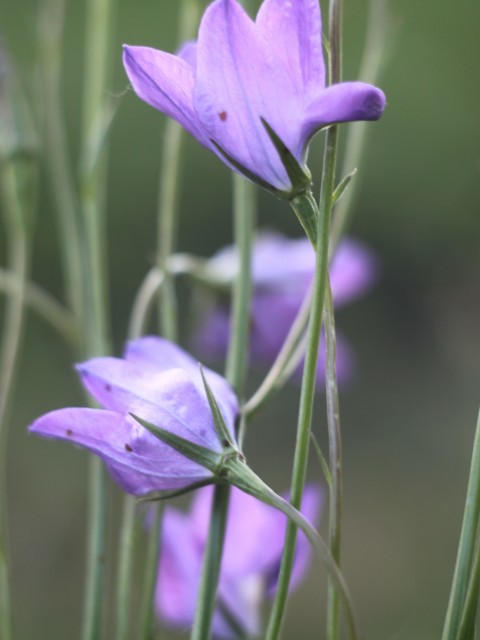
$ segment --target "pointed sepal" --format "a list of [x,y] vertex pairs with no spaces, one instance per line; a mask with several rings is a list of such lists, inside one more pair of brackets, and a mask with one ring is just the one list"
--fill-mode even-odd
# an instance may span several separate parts
[[205,376],[202,365],[199,365],[202,379],[212,415],[215,429],[224,450],[233,450],[236,448],[236,444],[233,440],[232,436],[228,429],[215,397]]

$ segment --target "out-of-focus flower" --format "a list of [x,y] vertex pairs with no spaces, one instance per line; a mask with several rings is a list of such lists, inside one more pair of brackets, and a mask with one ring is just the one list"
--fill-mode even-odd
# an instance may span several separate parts
[[[285,535],[286,517],[279,511],[262,503],[237,489],[232,487],[224,550],[217,599],[217,606],[213,621],[213,632],[215,636],[226,640],[239,638],[236,627],[249,635],[257,635],[260,630],[260,613],[262,601],[266,595],[271,596],[276,588]],[[196,492],[190,511],[188,515],[168,506],[165,510],[162,533],[162,543],[155,599],[155,603],[159,618],[169,625],[187,627],[193,622],[200,577],[203,553],[207,539],[212,495],[211,486]],[[297,586],[305,574],[311,557],[311,549],[304,535],[300,531],[291,585]],[[307,486],[303,497],[302,512],[311,523],[318,521],[321,499],[320,489],[314,486]]]
[[231,166],[265,187],[276,191],[290,193],[292,186],[284,165],[262,121],[267,122],[308,176],[305,165],[308,143],[316,131],[333,123],[379,119],[385,106],[385,96],[379,89],[361,82],[345,82],[327,87],[322,47],[321,18],[318,0],[264,0],[254,22],[236,0],[216,0],[206,10],[201,21],[197,42],[185,45],[177,56],[147,47],[124,46],[124,65],[135,92],[144,101],[176,120],[202,144],[216,153]]
[[[182,455],[150,433],[133,418],[131,414],[211,451],[221,453],[222,445],[217,434],[197,362],[176,345],[160,338],[144,337],[127,344],[123,359],[110,357],[95,358],[77,366],[82,383],[89,393],[105,409],[67,408],[54,411],[41,417],[31,425],[30,432],[44,437],[70,441],[85,447],[103,459],[113,477],[124,491],[137,495],[145,494],[153,491],[178,490],[211,477],[212,473],[202,466]],[[234,442],[234,425],[238,410],[238,402],[227,381],[211,370],[205,369],[204,375],[215,396],[227,428]]]
[[[315,268],[315,253],[307,238],[291,239],[275,232],[258,234],[254,243],[252,255],[252,270],[253,292],[250,327],[250,362],[252,366],[264,368],[272,364],[282,345],[297,314],[312,282]],[[330,265],[330,280],[334,304],[337,309],[362,295],[372,286],[378,271],[377,259],[371,250],[357,240],[346,238],[338,247]],[[195,350],[204,357],[215,360],[224,356],[227,349],[230,330],[230,308],[224,297],[219,297],[203,314],[200,326],[194,336]],[[226,286],[233,282],[238,268],[237,249],[230,245],[219,252],[208,261],[206,272],[210,279]],[[337,371],[340,382],[346,382],[352,374],[354,367],[354,359],[349,345],[341,335],[337,335]],[[324,384],[325,349],[322,336],[317,367],[317,385],[321,388]]]

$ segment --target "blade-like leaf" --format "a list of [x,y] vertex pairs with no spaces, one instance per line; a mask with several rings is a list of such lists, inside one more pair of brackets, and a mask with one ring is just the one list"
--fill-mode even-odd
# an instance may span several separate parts
[[215,397],[205,377],[202,365],[199,365],[203,383],[206,392],[216,431],[223,448],[231,449],[232,448],[237,448],[227,427]]

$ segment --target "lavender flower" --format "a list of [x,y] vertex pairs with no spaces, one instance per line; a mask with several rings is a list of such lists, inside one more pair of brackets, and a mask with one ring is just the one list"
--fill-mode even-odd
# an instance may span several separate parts
[[[260,608],[265,595],[272,596],[276,588],[285,532],[286,518],[282,513],[235,488],[232,488],[224,551],[218,591],[217,606],[213,622],[213,632],[216,637],[228,640],[238,638],[237,627],[250,636],[260,632]],[[196,492],[190,511],[188,515],[168,506],[165,510],[162,533],[162,543],[155,599],[155,604],[159,617],[171,626],[188,627],[193,621],[200,576],[203,553],[207,538],[212,492],[209,487]],[[291,586],[296,588],[306,572],[311,556],[311,549],[304,535],[300,531]],[[322,495],[317,487],[307,486],[304,494],[302,512],[312,522],[317,522]]]
[[[217,434],[197,362],[176,345],[160,338],[146,337],[131,341],[126,348],[123,359],[109,357],[97,358],[78,365],[77,369],[84,387],[104,409],[66,408],[48,413],[33,423],[29,431],[44,437],[70,441],[85,447],[103,459],[113,477],[124,491],[137,495],[164,490],[177,490],[212,477],[211,472],[179,453],[150,433],[131,417],[132,413],[147,421],[212,451],[221,453],[222,447]],[[210,387],[214,393],[225,423],[234,440],[234,424],[238,411],[238,401],[225,379],[207,368],[204,373]]]
[[379,119],[385,106],[385,96],[379,89],[361,82],[346,82],[327,87],[321,36],[321,18],[318,0],[264,0],[253,22],[236,0],[216,0],[206,10],[201,21],[197,42],[187,44],[176,56],[147,47],[124,46],[124,65],[135,92],[141,99],[176,120],[199,141],[231,166],[267,188],[289,194],[293,186],[266,127],[271,127],[308,176],[305,165],[308,143],[315,132],[328,125],[341,122]]
[[[250,365],[262,368],[271,365],[282,345],[312,281],[315,267],[315,254],[307,238],[290,239],[279,234],[263,232],[255,241],[252,254],[252,267],[253,295],[251,312],[250,351]],[[340,244],[331,263],[330,278],[334,303],[337,309],[364,294],[372,285],[377,273],[377,261],[371,250],[356,240],[349,238]],[[230,310],[224,299],[218,299],[204,313],[201,323],[194,336],[195,349],[205,358],[218,359],[225,355],[228,343],[230,328]],[[238,261],[235,247],[229,246],[217,253],[208,263],[206,272],[210,278],[225,286],[231,284],[236,274]],[[354,357],[348,344],[340,334],[337,338],[337,372],[340,380],[346,382],[354,371]],[[324,384],[324,342],[322,337],[317,368],[317,385],[321,388]]]

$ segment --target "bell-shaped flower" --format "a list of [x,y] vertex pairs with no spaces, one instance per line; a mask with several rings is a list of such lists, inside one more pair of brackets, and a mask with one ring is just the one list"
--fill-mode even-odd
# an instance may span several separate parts
[[[212,472],[172,448],[150,433],[132,415],[154,424],[171,433],[214,453],[221,453],[223,449],[214,422],[198,363],[182,349],[166,340],[155,337],[143,337],[127,344],[123,358],[103,357],[90,360],[77,366],[81,382],[90,395],[103,409],[81,408],[66,408],[50,412],[36,420],[30,427],[30,432],[48,438],[70,441],[86,448],[103,459],[113,477],[124,491],[140,496],[155,491],[174,491],[211,479]],[[205,369],[204,375],[216,399],[227,430],[234,442],[234,425],[239,409],[236,397],[225,379],[211,370]]]
[[[315,253],[307,238],[291,239],[278,233],[264,232],[258,235],[253,245],[252,258],[252,274],[253,290],[250,326],[250,364],[257,368],[265,368],[271,365],[282,346],[312,282],[315,268]],[[373,284],[378,274],[378,262],[373,252],[358,240],[347,238],[340,243],[330,264],[330,281],[334,304],[337,309],[351,302],[365,293]],[[230,313],[229,300],[220,295],[205,305],[205,297],[201,300],[205,307],[201,320],[193,339],[195,349],[204,359],[217,360],[226,354],[230,331]],[[230,246],[221,250],[208,261],[205,272],[210,280],[225,289],[233,283],[238,267],[238,255],[235,246]],[[337,372],[340,382],[346,383],[352,376],[355,366],[355,359],[347,341],[339,334],[337,338]],[[322,335],[317,366],[317,386],[321,389],[324,385],[325,347]]]
[[[282,513],[233,487],[231,493],[224,548],[217,597],[217,606],[213,620],[213,637],[229,640],[259,635],[261,626],[261,606],[266,596],[272,596],[276,588],[284,542],[286,518]],[[172,507],[165,508],[162,531],[161,550],[155,598],[155,605],[159,618],[170,626],[185,628],[193,623],[200,578],[203,554],[207,539],[212,495],[211,486],[196,492],[189,513],[183,513]],[[303,533],[299,533],[291,584],[292,589],[298,586],[305,574],[311,559],[311,548]],[[302,514],[312,523],[318,523],[322,495],[318,487],[307,484],[302,503]]]
[[247,14],[237,0],[215,0],[206,10],[202,18],[196,43],[189,43],[181,49],[177,56],[148,47],[124,46],[124,65],[134,90],[141,99],[177,121],[201,143],[221,157],[227,164],[268,189],[288,195],[295,189],[272,138],[272,131],[286,148],[294,162],[308,177],[309,173],[305,165],[309,141],[317,130],[335,123],[379,119],[385,106],[385,96],[379,89],[361,82],[344,82],[326,87],[325,65],[323,57],[321,19],[318,0],[264,0],[254,22]]

